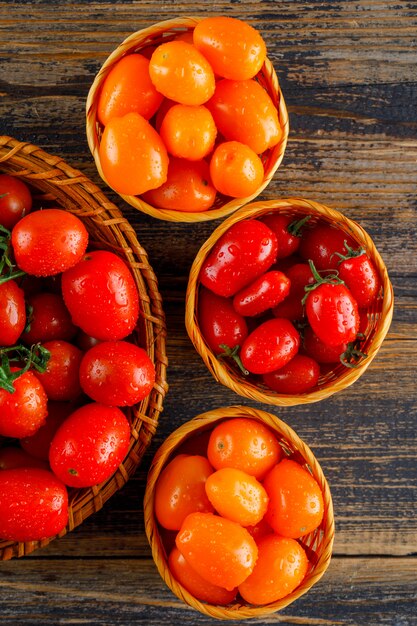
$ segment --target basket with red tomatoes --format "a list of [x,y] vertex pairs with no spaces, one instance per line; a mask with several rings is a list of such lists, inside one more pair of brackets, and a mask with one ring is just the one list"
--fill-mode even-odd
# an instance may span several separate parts
[[0,415],[0,558],[6,559],[27,554],[71,530],[103,505],[133,474],[156,429],[166,388],[165,325],[156,279],[132,228],[120,213],[88,179],[58,158],[47,154],[35,146],[6,137],[0,137]]
[[253,203],[239,210],[216,229],[200,250],[191,268],[186,298],[186,327],[192,341],[215,379],[242,395],[262,402],[279,405],[292,405],[318,401],[349,386],[363,373],[377,353],[390,326],[393,310],[393,292],[386,268],[370,237],[360,226],[337,211],[301,198]]
[[230,17],[219,16],[200,19],[188,17],[163,21],[131,35],[109,56],[96,77],[87,98],[87,139],[99,172],[104,181],[135,208],[163,220],[190,222],[217,219],[230,213],[255,197],[266,187],[282,160],[288,136],[288,115],[275,71],[267,56],[265,43],[257,30],[244,21]]
[[159,572],[172,591],[189,605],[207,615],[221,619],[240,619],[257,617],[278,611],[308,591],[324,574],[330,561],[334,534],[333,508],[329,487],[321,469],[312,452],[286,424],[273,415],[249,407],[228,407],[207,412],[184,424],[168,437],[156,453],[149,472],[144,503],[146,531]]

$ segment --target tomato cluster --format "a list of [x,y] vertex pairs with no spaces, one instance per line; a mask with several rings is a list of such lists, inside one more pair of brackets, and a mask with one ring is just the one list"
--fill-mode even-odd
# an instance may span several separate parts
[[31,191],[24,183],[8,175],[0,175],[0,182],[0,458],[0,538],[16,541],[38,540],[58,534],[68,522],[68,502],[67,487],[91,487],[109,478],[125,458],[130,442],[130,422],[120,407],[132,406],[149,395],[155,380],[154,365],[145,350],[130,341],[129,336],[136,327],[139,314],[139,294],[133,277],[124,261],[111,251],[88,249],[89,237],[83,222],[73,214],[57,207],[33,211]]
[[[305,550],[298,540],[318,528],[324,516],[324,506],[322,492],[314,477],[301,465],[286,455],[274,433],[261,422],[251,418],[238,417],[223,420],[210,432],[203,448],[196,438],[194,451],[183,453],[180,448],[178,453],[162,470],[155,487],[154,511],[161,530],[170,531],[171,536],[165,538],[169,568],[180,584],[198,599],[213,604],[228,605],[239,595],[245,602],[256,605],[268,604],[289,595],[303,580],[310,565]],[[187,449],[194,446],[191,438]]]
[[283,132],[274,103],[256,78],[266,59],[266,46],[260,34],[249,24],[231,17],[209,17],[201,20],[195,28],[157,46],[145,48],[142,54],[135,52],[122,57],[112,68],[104,80],[98,97],[97,116],[102,128],[99,153],[101,167],[108,184],[121,194],[140,195],[153,206],[187,212],[202,212],[212,207],[218,193],[231,197],[246,197],[256,192],[265,177],[261,155],[281,141]]
[[374,264],[364,250],[345,232],[324,221],[310,216],[272,212],[259,218],[235,222],[217,241],[204,260],[199,275],[200,284],[197,313],[200,330],[210,350],[220,358],[231,357],[244,375],[280,394],[301,394],[318,387],[320,374],[326,374],[326,368],[341,362],[347,367],[354,367],[359,359],[366,356],[361,349],[367,326],[367,309],[377,297],[380,290],[380,279]]

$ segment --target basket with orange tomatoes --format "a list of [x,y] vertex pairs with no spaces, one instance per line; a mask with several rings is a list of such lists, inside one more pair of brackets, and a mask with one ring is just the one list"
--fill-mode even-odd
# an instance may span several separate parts
[[267,57],[265,43],[259,33],[249,24],[239,19],[221,16],[201,19],[183,18],[161,22],[131,35],[110,55],[99,72],[90,90],[87,102],[87,139],[99,172],[104,181],[134,207],[157,218],[174,221],[195,222],[223,217],[255,197],[266,187],[282,160],[288,135],[288,117],[284,101],[273,66]]

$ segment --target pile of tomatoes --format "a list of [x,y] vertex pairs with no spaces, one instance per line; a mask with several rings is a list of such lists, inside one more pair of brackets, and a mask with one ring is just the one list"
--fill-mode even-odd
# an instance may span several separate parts
[[16,541],[39,540],[59,533],[68,522],[68,487],[81,488],[96,485],[110,477],[126,456],[130,442],[131,424],[120,407],[129,407],[144,399],[151,391],[155,378],[154,365],[145,350],[130,341],[139,316],[139,295],[133,276],[124,261],[113,252],[88,249],[88,233],[82,221],[73,214],[58,207],[32,211],[32,196],[27,186],[16,178],[3,174],[0,178],[0,532],[0,538]]
[[199,276],[198,319],[200,330],[210,350],[220,358],[231,358],[245,375],[280,394],[302,394],[318,386],[320,376],[341,362],[347,367],[354,367],[360,358],[366,357],[361,348],[368,324],[367,310],[378,296],[381,284],[377,270],[366,252],[345,232],[322,220],[309,216],[274,212],[258,218],[236,222],[217,241],[202,264]]
[[97,117],[103,128],[99,150],[100,164],[106,180],[120,194],[141,195],[145,201],[159,208],[190,212],[202,212],[212,207],[218,193],[231,197],[246,197],[256,192],[264,180],[264,168],[260,155],[279,143],[283,134],[276,107],[267,92],[255,78],[266,59],[266,45],[259,33],[247,23],[231,17],[212,17],[201,20],[193,31],[184,32],[156,47],[145,48],[142,53],[131,53],[120,59],[106,76],[98,96]]
[[322,492],[314,477],[297,462],[286,456],[275,434],[261,422],[254,419],[238,417],[222,421],[210,432],[187,442],[187,447],[182,450],[165,466],[156,483],[154,505],[155,515],[161,527],[172,534],[166,533],[165,543],[170,571],[179,583],[195,597],[211,604],[225,605],[234,601],[238,594],[247,603],[257,605],[269,604],[285,597],[300,585],[308,570],[309,563],[305,550],[298,540],[318,528],[325,516]]

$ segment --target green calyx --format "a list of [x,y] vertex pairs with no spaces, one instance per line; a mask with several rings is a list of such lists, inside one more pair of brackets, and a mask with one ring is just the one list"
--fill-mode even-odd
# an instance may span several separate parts
[[352,258],[358,257],[366,253],[366,250],[362,247],[357,248],[359,249],[354,249],[348,245],[347,240],[344,241],[344,246],[347,250],[347,254],[345,255],[342,254],[338,252],[333,253],[331,257],[335,256],[339,257],[339,259],[338,264],[339,264],[343,261]]
[[[21,376],[31,368],[41,373],[45,372],[50,356],[50,352],[40,344],[34,344],[29,348],[22,345],[13,346],[5,348],[0,348],[0,387],[10,393],[15,393],[14,381]],[[12,373],[11,369],[12,363],[19,363],[24,365]]]
[[312,216],[308,215],[303,218],[299,220],[296,220],[290,223],[287,228],[288,232],[292,235],[296,237],[300,237],[302,236],[301,231],[304,225],[310,220]]
[[309,294],[316,289],[321,285],[325,284],[334,285],[344,285],[344,282],[338,275],[337,269],[332,273],[325,276],[321,276],[317,270],[311,258],[308,262],[315,281],[314,283],[305,286],[305,294],[302,300],[302,304],[304,305]]
[[233,349],[225,344],[219,344],[219,346],[223,351],[223,353],[218,354],[217,359],[230,358],[235,361],[243,375],[248,376],[249,372],[243,365],[239,355],[240,346],[238,345],[233,348]]
[[26,275],[24,271],[15,269],[16,266],[11,262],[11,232],[0,224],[0,285],[8,281]]
[[352,369],[356,367],[361,359],[367,358],[367,354],[360,350],[360,346],[361,342],[366,338],[362,333],[359,333],[354,341],[348,343],[347,348],[340,356],[340,361],[344,366]]

